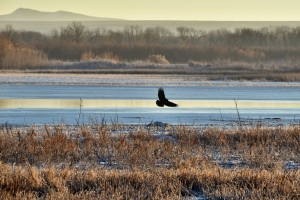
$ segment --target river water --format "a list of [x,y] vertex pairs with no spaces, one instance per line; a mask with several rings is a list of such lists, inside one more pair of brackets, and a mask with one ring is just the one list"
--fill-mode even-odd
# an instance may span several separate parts
[[169,100],[179,104],[179,107],[174,108],[158,107],[156,105],[158,86],[132,86],[128,85],[124,86],[85,85],[79,84],[12,84],[0,84],[0,124],[21,125],[26,125],[37,124],[35,125],[64,123],[67,124],[76,124],[78,119],[81,124],[98,123],[104,120],[108,123],[143,124],[147,124],[151,121],[161,121],[166,123],[175,124],[229,126],[239,122],[243,122],[247,124],[252,124],[263,123],[268,125],[295,124],[299,123],[300,115],[300,87],[290,86],[281,86],[269,84],[261,86],[257,85],[253,86],[237,85],[209,85],[185,86],[173,85],[164,87],[166,96]]

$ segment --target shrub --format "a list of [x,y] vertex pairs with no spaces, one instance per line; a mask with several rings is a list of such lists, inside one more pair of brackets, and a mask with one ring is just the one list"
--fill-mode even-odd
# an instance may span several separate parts
[[149,61],[153,63],[162,64],[169,64],[169,62],[170,61],[166,60],[165,56],[161,55],[150,55],[148,58]]
[[82,61],[91,60],[95,58],[94,54],[90,51],[88,52],[86,52],[82,54],[81,59]]
[[96,56],[96,59],[102,59],[106,60],[119,61],[119,56],[115,55],[113,52],[109,51],[106,51],[100,54],[101,55]]

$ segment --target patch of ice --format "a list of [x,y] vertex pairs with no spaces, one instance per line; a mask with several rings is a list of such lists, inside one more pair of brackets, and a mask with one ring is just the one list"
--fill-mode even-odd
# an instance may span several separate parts
[[293,161],[289,161],[285,163],[283,167],[283,168],[290,169],[300,169],[300,164]]

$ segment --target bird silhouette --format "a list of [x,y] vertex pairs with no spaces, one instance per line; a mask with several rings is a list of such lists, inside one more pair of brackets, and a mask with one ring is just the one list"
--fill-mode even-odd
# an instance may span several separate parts
[[156,101],[157,106],[161,107],[165,107],[163,106],[165,105],[169,107],[178,107],[178,105],[172,102],[171,102],[167,99],[166,99],[163,88],[159,88],[158,93],[158,97],[160,99]]

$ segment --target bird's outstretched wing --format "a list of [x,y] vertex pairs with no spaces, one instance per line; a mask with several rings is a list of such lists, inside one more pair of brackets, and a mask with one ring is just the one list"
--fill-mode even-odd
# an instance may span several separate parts
[[159,100],[157,102],[156,100],[156,104],[160,107],[163,107],[165,105],[169,107],[178,107],[178,105],[172,102],[170,102],[167,98],[166,100],[165,94],[163,88],[159,88],[158,92],[158,96]]
[[174,103],[167,100],[168,101],[164,102],[165,105],[171,107],[178,107],[178,105]]
[[166,100],[163,88],[159,88],[158,93],[158,97],[160,101],[165,101]]

